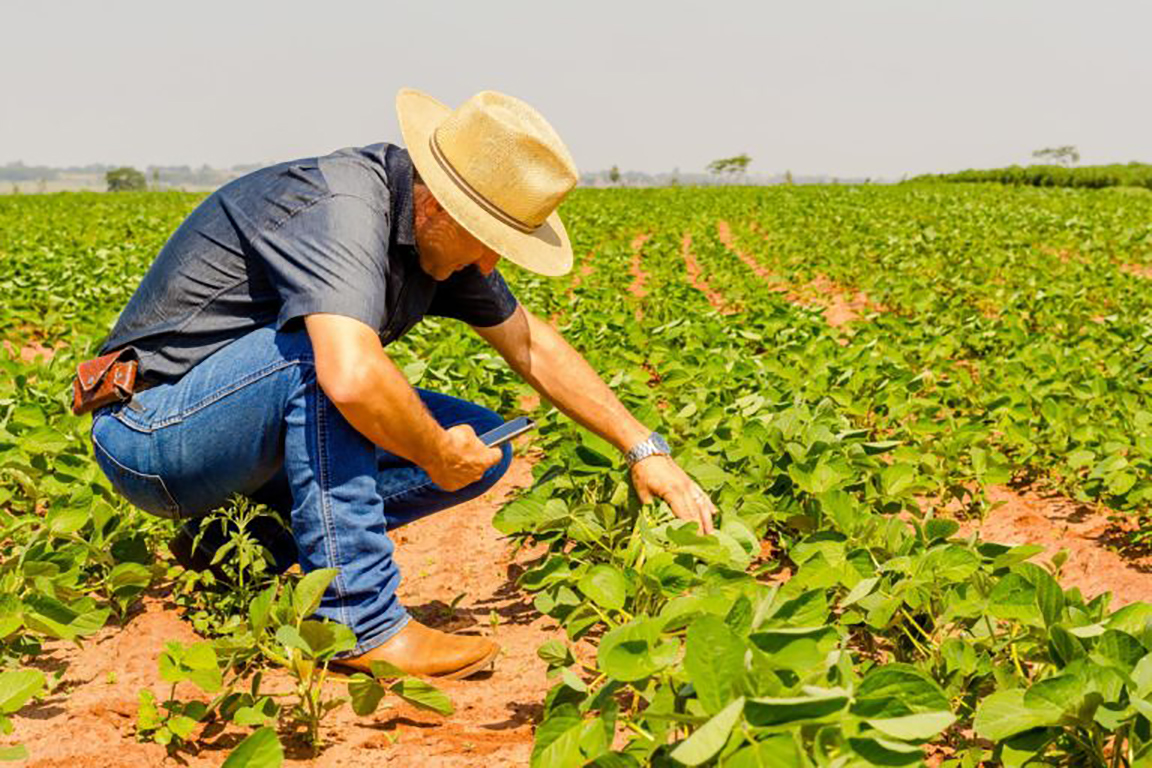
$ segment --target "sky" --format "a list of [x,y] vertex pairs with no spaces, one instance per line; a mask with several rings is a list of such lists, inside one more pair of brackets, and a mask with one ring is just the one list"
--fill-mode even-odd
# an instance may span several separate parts
[[230,166],[318,155],[346,146],[400,140],[393,100],[399,87],[416,87],[454,107],[481,89],[501,90],[534,105],[563,136],[581,170],[701,171],[710,160],[746,152],[754,159],[749,172],[880,178],[1027,162],[1038,147],[1077,145],[1084,163],[1152,161],[1152,5],[1146,0],[817,0],[782,2],[580,0],[576,2],[386,2],[382,0],[195,0],[2,0],[0,18],[0,163]]

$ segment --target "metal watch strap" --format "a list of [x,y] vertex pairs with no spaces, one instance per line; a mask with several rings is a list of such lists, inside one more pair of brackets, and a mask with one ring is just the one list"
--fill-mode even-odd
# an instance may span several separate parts
[[652,432],[648,438],[634,446],[625,453],[625,459],[629,468],[643,459],[655,455],[670,455],[670,448],[662,436],[656,432]]

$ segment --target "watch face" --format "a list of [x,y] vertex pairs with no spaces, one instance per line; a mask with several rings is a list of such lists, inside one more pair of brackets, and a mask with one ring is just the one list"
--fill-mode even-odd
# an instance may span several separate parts
[[657,433],[653,433],[650,438],[653,445],[660,451],[670,454],[671,452],[670,447],[663,437]]

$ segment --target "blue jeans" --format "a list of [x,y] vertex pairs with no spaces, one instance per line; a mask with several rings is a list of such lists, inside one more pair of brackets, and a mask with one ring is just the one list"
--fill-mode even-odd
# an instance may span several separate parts
[[[298,561],[305,572],[326,567],[339,569],[316,613],[352,628],[359,641],[352,654],[360,654],[384,642],[405,626],[410,617],[395,595],[400,579],[388,530],[473,498],[490,489],[509,467],[512,450],[505,444],[502,458],[481,480],[454,493],[441,490],[421,468],[374,445],[350,425],[317,385],[311,344],[305,331],[280,332],[268,327],[249,333],[203,360],[175,383],[156,386],[137,394],[131,406],[121,403],[97,411],[91,428],[96,460],[116,490],[141,510],[196,526],[196,519],[224,504],[234,493],[268,504],[290,520],[291,536],[278,525],[264,526],[262,539],[281,568]],[[420,398],[444,428],[467,422],[480,434],[504,421],[490,410],[451,396],[419,390]]]

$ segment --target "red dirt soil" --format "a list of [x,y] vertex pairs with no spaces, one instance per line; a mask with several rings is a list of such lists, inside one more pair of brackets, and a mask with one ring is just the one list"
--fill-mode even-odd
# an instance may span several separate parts
[[1046,563],[1060,549],[1068,549],[1069,556],[1059,580],[1064,588],[1077,587],[1089,599],[1105,592],[1112,592],[1111,608],[1115,609],[1134,602],[1152,600],[1152,557],[1125,557],[1109,548],[1113,539],[1123,535],[1105,513],[1059,495],[1046,495],[1033,491],[1018,491],[1004,486],[993,486],[986,490],[992,502],[1004,502],[982,521],[965,521],[960,529],[963,536],[977,531],[982,539],[1005,544],[1036,544],[1046,547],[1046,552],[1038,558]]
[[52,347],[47,346],[36,340],[30,341],[18,348],[15,344],[6,339],[1,342],[4,350],[13,357],[18,357],[23,363],[34,363],[38,358],[42,358],[44,363],[50,361],[54,356],[57,350],[65,346],[64,342],[58,342]]
[[753,257],[737,247],[730,226],[727,221],[719,220],[717,224],[718,237],[728,250],[738,257],[760,278],[769,281],[768,290],[785,293],[787,301],[804,306],[821,308],[827,323],[836,329],[858,320],[869,312],[884,311],[884,307],[871,301],[864,291],[854,291],[841,285],[821,274],[798,289],[791,287]]
[[[516,490],[531,483],[531,460],[517,456],[505,478],[484,497],[396,531],[396,557],[406,578],[399,589],[406,605],[424,622],[447,630],[496,635],[504,650],[493,673],[470,680],[437,682],[453,701],[457,712],[446,719],[387,697],[375,715],[360,718],[346,705],[331,714],[322,730],[327,745],[316,758],[295,738],[285,737],[287,765],[362,767],[385,765],[412,766],[526,766],[541,705],[550,684],[535,649],[546,640],[563,636],[551,620],[536,613],[529,597],[513,585],[530,552],[513,557],[510,546],[491,525],[492,515]],[[80,647],[52,642],[40,663],[47,671],[67,666],[59,692],[23,709],[15,718],[15,732],[0,743],[24,743],[30,754],[28,768],[149,768],[160,765],[219,766],[245,732],[231,725],[220,734],[203,734],[194,749],[169,759],[160,745],[137,743],[134,733],[138,689],[149,686],[162,701],[168,689],[158,676],[157,660],[165,640],[196,641],[194,633],[162,595],[147,597],[125,628],[107,627]],[[268,671],[262,688],[267,691],[289,691],[289,678],[279,670]],[[331,694],[347,695],[342,681],[328,683]],[[198,698],[195,688],[177,692],[186,699]],[[453,612],[447,607],[460,594],[464,595]]]
[[733,314],[739,311],[727,303],[722,294],[712,288],[705,277],[703,271],[691,249],[692,243],[691,234],[685,233],[681,242],[681,254],[686,266],[688,281],[692,287],[700,291],[704,294],[711,306],[723,314]]
[[648,278],[648,274],[642,270],[642,248],[645,242],[649,239],[650,235],[641,233],[636,235],[631,242],[632,255],[629,270],[634,279],[627,289],[631,295],[641,298],[647,295],[645,284]]
[[817,275],[817,277],[804,286],[803,292],[808,298],[807,304],[822,307],[825,320],[830,326],[838,328],[859,319],[863,314],[880,308],[871,304],[866,294],[861,291],[852,291],[840,285],[823,275]]
[[1146,279],[1152,279],[1152,265],[1136,264],[1124,264],[1119,268],[1123,271],[1138,277]]

